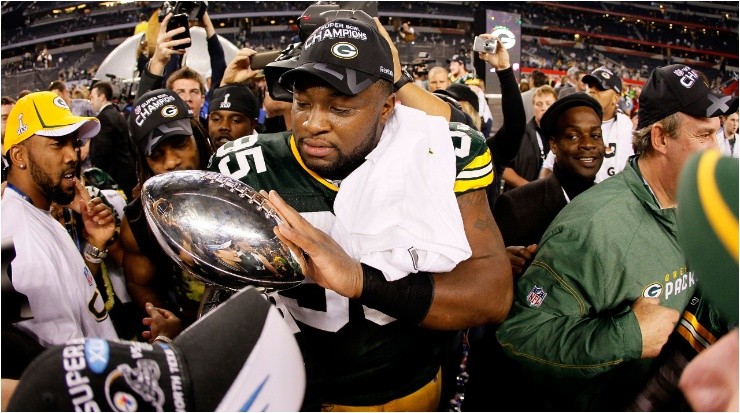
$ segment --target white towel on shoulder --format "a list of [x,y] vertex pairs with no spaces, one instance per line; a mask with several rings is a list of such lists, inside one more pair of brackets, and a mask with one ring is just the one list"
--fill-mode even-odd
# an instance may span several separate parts
[[444,118],[428,115],[416,109],[397,105],[382,134],[379,144],[366,158],[364,163],[343,180],[334,204],[334,211],[340,223],[350,233],[353,253],[361,262],[382,270],[388,280],[396,280],[417,271],[440,272],[450,271],[460,262],[472,255],[464,230],[462,218],[453,189],[456,176],[456,161],[448,123]]

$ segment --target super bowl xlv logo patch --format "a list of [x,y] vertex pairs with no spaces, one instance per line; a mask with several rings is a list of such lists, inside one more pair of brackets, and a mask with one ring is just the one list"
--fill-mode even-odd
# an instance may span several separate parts
[[22,116],[23,118],[23,113],[20,113],[18,116],[18,123],[19,125],[17,129],[17,135],[20,135],[24,133],[28,130],[28,126],[27,125],[23,123]]
[[231,93],[227,93],[226,95],[225,93],[224,99],[220,104],[220,108],[223,109],[227,109],[231,107],[231,102],[229,102],[230,94]]
[[547,293],[541,288],[535,285],[532,289],[527,295],[526,299],[530,306],[536,307],[540,307],[547,295]]

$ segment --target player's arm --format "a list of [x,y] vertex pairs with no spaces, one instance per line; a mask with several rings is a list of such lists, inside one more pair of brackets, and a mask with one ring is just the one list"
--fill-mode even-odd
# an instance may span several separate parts
[[303,251],[301,263],[304,273],[310,275],[316,283],[349,298],[360,299],[365,304],[403,321],[417,323],[429,328],[440,329],[460,329],[490,322],[501,322],[506,316],[512,300],[512,282],[511,267],[506,256],[500,234],[492,217],[484,189],[469,192],[458,197],[467,238],[471,246],[472,256],[459,264],[451,272],[434,274],[426,273],[412,274],[397,281],[387,282],[379,270],[363,264],[351,257],[329,236],[309,223],[274,191],[269,192],[269,200],[285,221],[275,231],[276,235],[296,251]]
[[121,224],[120,238],[123,246],[123,258],[122,262],[128,293],[137,305],[144,311],[146,310],[146,303],[149,302],[158,307],[162,307],[164,303],[152,286],[156,272],[156,267],[152,261],[140,251],[139,247],[126,217],[124,217]]
[[507,184],[512,187],[520,187],[530,182],[522,177],[512,168],[506,167],[504,170],[502,177]]
[[488,205],[487,196],[483,188],[459,196],[458,201],[468,242],[472,251],[472,257],[461,262],[451,272],[434,274],[434,297],[428,312],[421,324],[426,327],[440,329],[459,329],[486,323],[501,323],[508,313],[513,298],[513,281],[510,264],[506,254],[502,238]]

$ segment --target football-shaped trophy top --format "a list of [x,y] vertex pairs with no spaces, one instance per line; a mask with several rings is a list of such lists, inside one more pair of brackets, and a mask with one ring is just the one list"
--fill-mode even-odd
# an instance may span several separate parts
[[266,198],[244,183],[216,172],[190,170],[164,173],[148,179],[142,189],[142,203],[148,223],[159,244],[170,258],[182,268],[207,283],[231,290],[238,290],[249,285],[274,290],[291,288],[301,283],[304,278],[296,256],[273,232],[273,228],[282,222],[272,207],[266,202]]

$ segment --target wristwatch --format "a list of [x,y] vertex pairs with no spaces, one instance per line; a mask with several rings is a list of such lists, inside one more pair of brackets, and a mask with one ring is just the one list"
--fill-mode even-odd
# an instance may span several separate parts
[[404,69],[401,72],[401,77],[398,81],[394,83],[394,91],[398,91],[399,90],[404,86],[409,83],[413,83],[414,79],[412,75],[408,70]]
[[108,251],[99,249],[88,243],[84,248],[83,255],[89,262],[94,263],[98,263],[107,256]]

